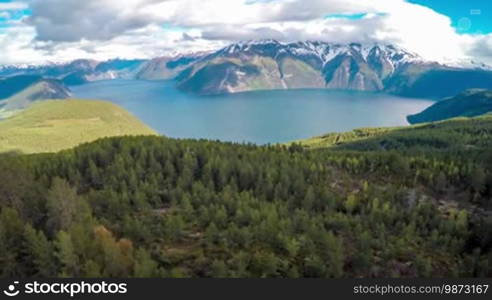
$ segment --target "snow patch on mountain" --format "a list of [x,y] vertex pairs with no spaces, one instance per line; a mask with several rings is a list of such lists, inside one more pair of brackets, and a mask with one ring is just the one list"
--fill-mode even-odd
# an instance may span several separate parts
[[407,63],[411,63],[426,62],[423,58],[417,54],[393,45],[385,45],[375,44],[365,45],[356,43],[344,44],[331,43],[316,41],[307,41],[287,43],[271,40],[265,40],[238,42],[230,45],[220,50],[216,54],[217,56],[224,55],[229,56],[254,54],[271,56],[275,58],[279,55],[284,55],[288,54],[297,57],[312,57],[316,58],[324,65],[325,65],[340,55],[357,56],[367,62],[370,55],[373,54],[386,60],[393,65],[394,68]]

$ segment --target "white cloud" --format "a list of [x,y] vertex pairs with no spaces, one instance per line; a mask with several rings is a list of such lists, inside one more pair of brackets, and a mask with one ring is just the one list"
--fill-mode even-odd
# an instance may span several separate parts
[[471,43],[470,50],[469,52],[475,57],[482,61],[489,62],[492,66],[492,34],[482,36],[478,37],[477,36],[475,42]]
[[158,0],[125,0],[124,2],[117,0],[33,0],[30,4],[32,15],[27,19],[26,23],[35,27],[37,31],[37,39],[43,41],[70,42],[78,41],[82,39],[97,40],[105,40],[113,38],[132,30],[142,28],[150,24],[159,21],[150,14],[144,13],[141,8]]
[[21,10],[26,9],[28,8],[28,4],[24,2],[3,2],[1,3],[0,4],[0,11],[5,10]]
[[373,12],[377,12],[377,5],[374,4],[392,1],[403,1],[401,0],[288,0],[266,1],[257,1],[253,2],[244,0],[210,0],[206,1],[196,0],[170,0],[166,1],[157,1],[142,10],[153,15],[159,19],[169,21],[182,26],[191,27],[198,27],[216,25],[240,25],[275,22],[302,21],[311,20],[323,17],[328,14],[342,13]]
[[0,11],[0,18],[6,19],[10,19],[11,15],[8,11]]
[[420,5],[405,3],[398,6],[388,7],[387,14],[383,19],[382,26],[376,30],[379,39],[386,40],[392,40],[430,59],[441,60],[445,58],[450,58],[464,56],[464,48],[469,38],[465,35],[459,35],[451,25],[451,20],[446,16],[437,13],[429,8]]
[[35,34],[34,28],[28,27],[13,27],[6,29],[4,33],[0,33],[0,53],[3,53],[0,57],[0,63],[21,63],[30,62],[45,61],[45,56],[39,51],[34,48],[31,42]]
[[[0,34],[0,40],[8,41],[11,45],[0,45],[0,49],[22,49],[26,60],[66,60],[82,57],[104,59],[116,56],[123,57],[152,57],[175,51],[187,51],[210,50],[238,40],[273,38],[285,41],[302,40],[319,40],[335,42],[396,43],[429,59],[438,60],[472,57],[492,63],[490,52],[492,48],[492,36],[458,34],[452,26],[449,18],[426,7],[401,0],[287,0],[265,1],[239,0],[125,0],[123,6],[121,0],[28,0],[32,14],[16,31],[24,31],[22,38],[18,35],[12,38],[15,32],[12,28]],[[329,15],[365,13],[363,18],[353,20],[345,18],[324,18]],[[20,55],[9,54],[0,58],[4,62],[22,59]]]
[[[201,28],[203,39],[231,41],[264,38],[272,38],[289,41],[310,39],[337,42],[367,42],[396,43],[429,59],[442,61],[451,59],[466,58],[472,54],[471,50],[480,37],[464,34],[458,34],[452,26],[450,18],[424,6],[410,3],[403,0],[292,0],[245,3],[241,0],[216,0],[212,1],[190,0],[172,0],[152,5],[146,8],[153,11],[156,17],[168,20],[178,26]],[[341,18],[323,18],[328,15],[339,14],[356,14],[365,13],[366,17],[359,20],[352,20]]]

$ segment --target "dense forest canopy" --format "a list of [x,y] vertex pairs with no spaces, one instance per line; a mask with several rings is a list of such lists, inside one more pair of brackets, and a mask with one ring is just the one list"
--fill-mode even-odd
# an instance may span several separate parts
[[0,277],[54,277],[59,276],[104,277],[411,277],[450,276],[469,277],[492,276],[492,118],[479,118],[417,127],[406,130],[387,130],[355,137],[350,133],[338,137],[326,136],[331,142],[310,149],[300,144],[285,146],[258,146],[205,141],[171,139],[160,137],[130,137],[108,138],[55,154],[22,156],[5,154],[0,157]]

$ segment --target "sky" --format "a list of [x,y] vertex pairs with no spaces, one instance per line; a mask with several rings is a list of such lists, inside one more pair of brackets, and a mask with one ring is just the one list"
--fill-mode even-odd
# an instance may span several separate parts
[[115,58],[149,58],[184,53],[214,50],[237,41],[273,38],[285,42],[311,40],[341,43],[357,42],[367,44],[395,44],[417,53],[427,59],[443,62],[462,60],[472,60],[492,65],[492,0],[486,0],[161,0],[0,0],[0,64],[63,62],[81,58],[103,60]]

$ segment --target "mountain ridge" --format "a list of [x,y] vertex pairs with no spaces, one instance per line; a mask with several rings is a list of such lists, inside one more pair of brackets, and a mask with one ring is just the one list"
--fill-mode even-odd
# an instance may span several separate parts
[[[462,90],[472,87],[492,87],[492,72],[484,65],[479,65],[475,68],[453,67],[427,60],[414,53],[397,46],[376,44],[364,45],[357,43],[342,44],[313,41],[302,42],[282,43],[275,40],[260,40],[234,43],[200,59],[177,76],[178,86],[182,90],[202,94],[215,94],[241,92],[261,89],[320,88],[387,92],[407,96],[438,97],[451,96]],[[464,82],[439,90],[433,90],[427,87],[432,84],[443,86],[447,80],[457,78]],[[473,83],[461,79],[473,75]]]
[[441,98],[455,95],[463,90],[471,88],[492,88],[492,68],[482,63],[465,61],[442,63],[426,60],[417,54],[395,45],[350,43],[345,44],[316,41],[301,41],[286,43],[270,39],[234,43],[215,51],[163,56],[150,59],[115,59],[103,62],[82,59],[63,64],[53,64],[45,66],[0,67],[0,76],[25,75],[37,75],[57,79],[69,85],[75,85],[93,81],[118,79],[175,80],[177,87],[186,92],[201,94],[215,94],[276,89],[318,88],[383,92],[410,97]]

